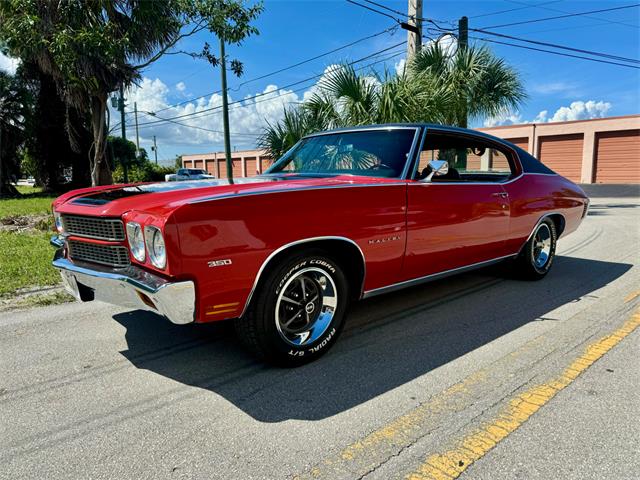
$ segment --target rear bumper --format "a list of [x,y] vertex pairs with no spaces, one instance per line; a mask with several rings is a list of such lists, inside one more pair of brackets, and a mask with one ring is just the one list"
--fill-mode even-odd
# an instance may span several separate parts
[[56,251],[52,265],[60,271],[66,290],[79,300],[84,302],[98,300],[124,307],[154,311],[168,318],[173,324],[185,324],[194,322],[195,316],[195,284],[191,281],[172,282],[134,266],[118,269],[81,262],[75,262],[64,257],[61,249]]

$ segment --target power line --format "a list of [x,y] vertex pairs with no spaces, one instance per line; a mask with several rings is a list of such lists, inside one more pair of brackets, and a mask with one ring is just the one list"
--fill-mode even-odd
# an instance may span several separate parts
[[470,37],[484,42],[493,43],[515,47],[530,50],[542,52],[562,56],[587,60],[602,63],[609,64],[631,68],[636,69],[640,69],[640,67],[621,63],[598,59],[582,56],[548,50],[532,47],[505,42],[500,41],[492,39],[483,38],[479,37]]
[[[389,7],[380,3],[370,0],[361,0],[370,4],[375,5],[386,10],[397,14],[402,17],[406,17],[411,19],[425,21],[429,20],[421,17],[416,17],[413,15],[408,15],[408,13],[397,10]],[[345,0],[348,2],[361,7],[365,8],[374,12],[388,16],[388,15],[384,13],[361,4],[351,0]],[[439,22],[444,23],[448,23],[452,24],[456,22],[450,21],[438,20]],[[399,18],[394,20],[400,22]],[[555,1],[563,1],[561,0],[552,0]]]
[[[149,116],[157,117],[160,120],[186,127],[205,131],[213,133],[220,133],[220,134],[224,133],[223,131],[211,129],[206,128],[194,125],[185,124],[174,120],[161,117],[159,117],[153,112],[139,111]],[[258,136],[261,134],[248,133],[230,132],[231,135],[238,136]],[[149,126],[142,128],[150,128]]]
[[[399,51],[386,56],[381,59],[359,67],[354,70],[358,71],[389,60],[405,53],[403,49]],[[164,121],[164,120],[156,122],[149,122],[139,128],[151,128]],[[256,101],[253,105],[264,102],[276,100],[281,97],[275,97],[273,98],[266,98]],[[306,86],[291,90],[290,93],[297,93],[307,89],[312,85],[304,85]],[[217,111],[210,111],[198,116],[197,120],[217,113]],[[317,79],[323,75],[318,75],[318,76],[307,79],[306,82]],[[180,124],[188,128],[193,127],[191,124]],[[243,107],[241,105],[237,105],[238,106],[228,109],[231,110]],[[222,107],[214,107],[214,110],[220,109]],[[173,123],[177,123],[171,119],[167,119]],[[203,112],[197,112],[194,114],[199,114]],[[289,102],[292,103],[301,103],[299,102]],[[403,44],[407,42],[406,41],[401,43]],[[238,103],[237,101],[232,103]]]
[[[347,65],[352,65],[363,61],[395,48],[406,43],[406,40],[396,44],[351,62],[347,63]],[[217,106],[204,109],[198,112],[194,112],[169,118],[172,120],[179,119],[201,114],[209,111],[221,109],[221,106]],[[273,90],[268,92],[264,92],[229,103],[229,105],[239,104],[253,99],[272,94]],[[315,79],[320,78],[323,74],[318,74],[299,81],[291,83],[279,88],[280,89],[285,89]],[[147,122],[139,125],[139,126],[158,123],[162,123],[162,119],[154,122]]]
[[596,56],[633,63],[640,63],[640,60],[616,55],[598,52],[561,45],[557,44],[518,37],[502,34],[481,29],[469,28],[469,30],[503,38],[544,46],[560,49]]
[[374,5],[375,5],[386,10],[397,14],[401,16],[402,17],[407,17],[407,13],[402,12],[371,0],[362,0],[368,3]]
[[[634,28],[640,28],[640,26],[636,25],[629,24],[624,22],[586,15],[583,15],[587,18],[598,20],[602,23],[618,24]],[[546,4],[556,2],[547,2],[540,4],[535,5],[531,5],[521,8],[535,7],[550,11],[567,14],[571,13],[565,10],[561,10],[556,8],[545,7]],[[522,5],[526,5],[523,2],[515,0],[504,0],[510,3]]]
[[[478,18],[496,15],[510,12],[517,11],[529,8],[538,7],[549,4],[553,3],[557,3],[564,0],[552,0],[540,4],[534,5],[529,5],[516,8],[507,9],[493,12],[489,13],[471,16],[468,17],[469,19]],[[514,2],[517,3],[519,2]]]
[[[357,2],[353,0],[346,0],[347,2],[360,7],[390,18],[395,21],[399,23],[401,23],[399,19],[389,14],[379,10],[373,8],[363,4]],[[404,17],[407,14],[403,14]]]
[[[243,86],[252,82],[266,78],[300,66],[318,59],[331,54],[350,47],[354,45],[392,31],[396,30],[398,27],[396,25],[378,32],[355,40],[349,43],[328,51],[307,59],[254,78],[241,83],[236,87],[230,90],[236,91]],[[156,113],[197,100],[216,94],[221,93],[221,90],[216,90],[191,99],[186,100],[166,107],[157,111]]]
[[630,5],[622,6],[583,12],[579,12],[563,15],[530,20],[497,25],[482,27],[485,29],[492,29],[525,24],[534,23],[571,17],[588,15],[594,13],[599,13],[624,9],[633,8],[640,6],[640,4],[634,4]]

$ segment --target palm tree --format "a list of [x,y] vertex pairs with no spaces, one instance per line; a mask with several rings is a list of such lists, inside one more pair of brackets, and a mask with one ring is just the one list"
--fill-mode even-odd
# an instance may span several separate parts
[[433,42],[418,52],[409,64],[410,75],[426,75],[434,79],[436,84],[446,89],[450,94],[451,103],[443,114],[447,124],[466,127],[468,118],[491,117],[516,108],[527,98],[520,75],[501,58],[497,57],[486,47],[471,46],[460,48],[451,56],[448,52],[448,48],[442,46],[437,42]]
[[382,123],[409,122],[442,122],[445,118],[442,114],[450,100],[450,95],[446,88],[439,85],[429,75],[395,75],[385,72],[382,76],[358,74],[352,66],[336,66],[318,84],[316,90],[309,99],[299,106],[285,110],[283,119],[275,124],[268,124],[258,142],[259,146],[267,151],[272,158],[278,158],[305,135],[317,131],[348,126]]
[[10,183],[10,176],[18,172],[18,154],[26,139],[26,132],[27,124],[32,120],[33,106],[33,99],[31,93],[23,80],[16,75],[12,75],[0,70],[0,196],[18,194],[17,190]]
[[436,42],[427,46],[415,56],[404,74],[397,75],[386,72],[381,76],[358,74],[352,66],[340,66],[329,72],[320,82],[315,93],[301,105],[285,111],[284,119],[276,124],[267,126],[258,141],[259,146],[267,151],[274,159],[280,156],[303,136],[314,131],[347,126],[382,123],[407,122],[432,122],[466,127],[468,118],[494,116],[507,110],[518,107],[526,97],[521,79],[516,71],[486,48],[471,46],[459,49],[451,56],[447,49]]

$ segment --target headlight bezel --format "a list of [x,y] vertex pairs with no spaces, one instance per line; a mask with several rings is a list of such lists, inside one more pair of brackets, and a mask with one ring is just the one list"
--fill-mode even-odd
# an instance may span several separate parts
[[64,232],[64,225],[62,219],[61,214],[53,210],[54,224],[56,230],[59,234],[63,234]]
[[149,259],[152,265],[157,268],[164,270],[167,264],[167,259],[166,244],[162,230],[158,227],[151,225],[144,226],[144,237]]
[[[146,258],[146,243],[142,226],[136,222],[127,222],[126,226],[127,240],[130,251],[135,260],[142,263]],[[135,238],[139,236],[139,238]]]

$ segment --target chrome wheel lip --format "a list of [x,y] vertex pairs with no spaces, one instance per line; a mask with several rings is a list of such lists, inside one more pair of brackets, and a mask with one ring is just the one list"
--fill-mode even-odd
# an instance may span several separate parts
[[[276,300],[275,309],[275,322],[278,332],[283,340],[290,345],[300,347],[312,344],[326,333],[334,317],[338,302],[338,294],[335,282],[328,272],[318,267],[309,267],[300,270],[290,277],[280,290]],[[317,284],[322,290],[317,301],[304,301],[300,302],[301,311],[314,317],[305,328],[293,331],[287,331],[280,314],[282,304],[291,301],[285,294],[293,283],[298,281],[305,276],[316,277]]]
[[542,223],[537,229],[532,239],[532,254],[534,266],[539,269],[544,268],[549,262],[551,256],[552,242],[552,236],[550,227],[546,223]]

